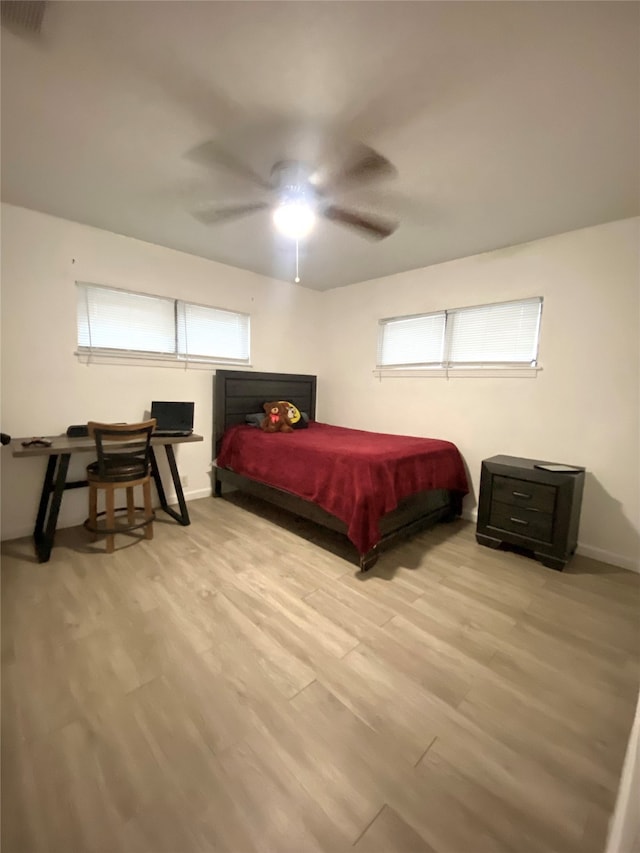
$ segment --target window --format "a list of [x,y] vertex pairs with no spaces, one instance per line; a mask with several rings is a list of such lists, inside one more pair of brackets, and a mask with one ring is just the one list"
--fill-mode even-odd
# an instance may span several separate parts
[[535,370],[538,366],[538,344],[542,305],[542,297],[449,310],[429,314],[390,318],[379,321],[377,372],[388,374],[399,371],[404,375],[412,371],[433,371],[438,375],[451,372],[487,370]]
[[250,315],[185,302],[169,298],[146,295],[77,281],[77,330],[78,354],[95,354],[120,357],[149,358],[185,362],[220,362],[240,365],[249,363]]

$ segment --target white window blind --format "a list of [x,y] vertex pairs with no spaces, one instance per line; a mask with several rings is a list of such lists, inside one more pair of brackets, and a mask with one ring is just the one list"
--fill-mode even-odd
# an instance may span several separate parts
[[175,334],[175,313],[174,300],[149,296],[113,289],[82,284],[78,286],[78,346],[83,349],[100,350],[117,350],[140,353],[176,354]]
[[178,302],[178,350],[181,355],[186,356],[238,363],[249,362],[249,315],[188,303]]
[[163,297],[153,296],[77,281],[77,340],[79,353],[183,361],[223,362],[237,364],[249,364],[250,320],[249,315]]
[[443,360],[445,325],[445,312],[432,314],[391,319],[383,321],[378,340],[378,366],[392,367],[399,366],[409,367],[439,365]]
[[379,324],[377,370],[432,368],[451,370],[466,368],[531,368],[537,366],[539,334],[542,306],[542,297],[449,310],[430,314],[382,319]]
[[467,308],[447,312],[449,351],[446,361],[451,365],[482,365],[535,366],[537,361],[539,326],[542,302],[540,298]]

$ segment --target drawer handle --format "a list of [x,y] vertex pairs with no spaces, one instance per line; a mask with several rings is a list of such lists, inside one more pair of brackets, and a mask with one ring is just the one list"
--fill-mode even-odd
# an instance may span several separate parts
[[522,498],[530,499],[533,495],[529,494],[516,491],[513,491],[512,494],[517,497]]
[[528,526],[528,521],[513,517],[510,517],[510,521],[514,523],[523,525]]

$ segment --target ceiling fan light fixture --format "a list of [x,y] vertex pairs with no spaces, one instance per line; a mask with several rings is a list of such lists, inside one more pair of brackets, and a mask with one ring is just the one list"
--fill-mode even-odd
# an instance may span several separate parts
[[317,217],[311,205],[303,201],[285,201],[277,206],[273,212],[273,220],[276,228],[283,236],[296,240],[306,238],[313,228]]

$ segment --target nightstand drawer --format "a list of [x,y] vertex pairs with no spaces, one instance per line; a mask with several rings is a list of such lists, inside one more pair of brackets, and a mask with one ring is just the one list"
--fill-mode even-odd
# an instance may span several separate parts
[[515,533],[524,537],[550,543],[553,536],[553,514],[542,512],[520,506],[514,506],[495,501],[491,507],[489,522],[490,526]]
[[517,507],[523,507],[535,509],[543,512],[554,513],[556,494],[556,487],[505,476],[495,475],[492,482],[492,501],[497,501]]

